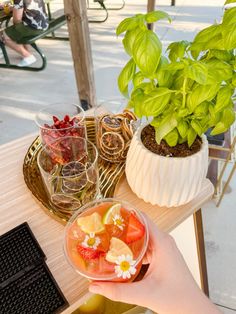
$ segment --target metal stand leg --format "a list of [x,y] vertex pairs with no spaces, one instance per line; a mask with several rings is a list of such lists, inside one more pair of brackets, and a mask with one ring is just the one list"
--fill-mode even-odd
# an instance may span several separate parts
[[207,269],[206,260],[205,249],[204,236],[203,231],[202,216],[201,209],[198,210],[198,211],[193,214],[194,220],[195,234],[196,238],[197,250],[199,264],[199,268],[201,281],[201,286],[204,293],[209,297],[209,289],[208,284]]
[[222,200],[226,190],[230,182],[230,180],[231,180],[236,169],[236,162],[235,162],[228,178],[225,184],[224,185],[224,186],[219,199],[216,205],[218,208]]
[[91,8],[89,4],[89,0],[87,0],[87,10],[91,10],[98,11],[102,10],[105,11],[105,17],[103,19],[93,20],[88,20],[89,23],[101,23],[105,22],[108,18],[108,11],[102,0],[94,1],[99,3],[101,7],[99,8]]
[[[124,8],[125,4],[125,0],[121,0],[121,5],[116,7],[108,7],[106,4],[106,9],[109,10],[120,10]],[[104,0],[93,0],[93,2],[97,2],[102,6],[104,6]],[[90,7],[89,0],[87,0],[87,8],[90,9],[91,9]]]
[[[229,149],[227,157],[225,162],[224,163],[223,168],[222,168],[219,176],[217,182],[215,189],[217,190],[217,189],[221,184],[223,176],[227,166],[229,163],[231,159],[233,153],[235,149],[236,142],[236,138],[235,136],[231,145],[231,148]],[[216,205],[217,207],[219,206],[221,202],[225,192],[234,173],[236,166],[236,162],[234,162],[234,165],[226,182],[223,188],[223,189],[220,194],[220,197]]]

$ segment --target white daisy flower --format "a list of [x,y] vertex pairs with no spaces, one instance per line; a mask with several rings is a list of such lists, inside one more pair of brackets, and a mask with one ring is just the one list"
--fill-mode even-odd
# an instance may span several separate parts
[[97,249],[98,246],[101,242],[100,238],[94,235],[96,234],[92,232],[90,233],[88,234],[90,235],[86,235],[84,241],[82,242],[82,246],[91,248],[96,249]]
[[114,225],[116,225],[119,229],[123,230],[125,225],[124,222],[124,220],[121,215],[117,214],[111,219],[113,219]]
[[130,279],[131,277],[132,274],[133,276],[136,272],[136,268],[133,266],[136,262],[135,259],[134,261],[130,255],[122,255],[118,257],[116,261],[115,272],[119,278],[121,277],[124,279]]

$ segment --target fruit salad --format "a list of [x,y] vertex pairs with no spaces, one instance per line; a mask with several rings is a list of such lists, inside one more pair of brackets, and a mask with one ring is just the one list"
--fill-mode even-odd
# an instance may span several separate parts
[[141,262],[146,250],[148,239],[146,224],[144,219],[140,213],[127,203],[112,199],[103,199],[86,205],[80,209],[80,213],[72,217],[67,226],[65,233],[65,241],[64,245],[66,256],[73,267],[82,275],[88,278],[96,280],[119,281],[129,281],[134,279],[138,274],[141,267]]

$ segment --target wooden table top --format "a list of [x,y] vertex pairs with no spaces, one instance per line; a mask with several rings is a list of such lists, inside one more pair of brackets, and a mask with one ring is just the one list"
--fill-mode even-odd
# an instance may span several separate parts
[[[20,224],[27,221],[47,257],[47,264],[63,293],[71,306],[62,313],[68,313],[77,308],[89,295],[87,289],[88,281],[77,274],[67,262],[64,256],[62,244],[63,232],[64,226],[47,215],[42,205],[31,193],[24,181],[22,167],[24,158],[28,148],[37,135],[35,133],[6,144],[0,146],[0,235]],[[204,203],[211,198],[213,191],[213,187],[209,180],[206,180],[202,190],[196,198],[188,204],[175,208],[163,208],[146,203],[137,197],[130,189],[125,178],[120,183],[116,191],[116,196],[131,203],[151,217],[163,231],[171,231],[188,217]]]

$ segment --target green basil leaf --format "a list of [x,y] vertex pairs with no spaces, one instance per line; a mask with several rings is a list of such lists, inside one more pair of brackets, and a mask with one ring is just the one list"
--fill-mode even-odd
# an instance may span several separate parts
[[177,61],[183,58],[187,47],[188,47],[190,43],[187,41],[183,41],[185,40],[178,42],[174,42],[170,44],[167,48],[167,51],[169,51],[169,59],[173,62]]
[[219,34],[213,37],[206,43],[205,42],[204,49],[202,50],[215,49],[222,49],[224,42],[223,38],[222,33]]
[[202,128],[202,134],[206,132],[209,128],[209,115],[207,115],[200,120],[199,121],[200,124]]
[[221,118],[222,118],[222,114],[221,112],[215,113],[215,109],[213,105],[211,103],[209,106],[210,119],[209,117],[209,127],[213,127],[214,126],[219,122],[220,122]]
[[194,47],[195,44],[200,43],[206,43],[214,37],[220,34],[221,34],[221,29],[220,25],[212,25],[208,27],[199,32],[195,37],[193,42],[190,48]]
[[195,140],[197,136],[197,134],[195,130],[190,126],[188,131],[187,138],[188,142],[188,146],[191,147]]
[[234,121],[235,121],[235,113],[233,108],[226,108],[223,113],[223,116],[221,121],[217,123],[213,130],[211,131],[211,135],[215,135],[226,132]]
[[157,10],[159,11],[154,11],[150,12],[145,15],[145,19],[147,23],[152,23],[162,19],[168,19],[169,22],[171,22],[171,18],[170,17],[166,12],[162,11],[161,11]]
[[[180,109],[179,109],[177,113],[179,118],[182,118],[188,116],[190,114],[188,109],[186,108],[182,108]],[[182,100],[181,103],[182,105]]]
[[134,108],[134,104],[133,100],[130,99],[127,104],[126,108],[129,109],[133,109]]
[[132,53],[133,45],[137,37],[143,30],[137,27],[138,28],[136,28],[132,30],[127,31],[122,41],[124,47],[127,53],[131,56],[132,56]]
[[193,57],[193,59],[197,60],[199,56],[200,52],[204,51],[205,50],[204,46],[205,48],[205,43],[203,42],[194,42],[196,43],[192,43],[189,49],[190,52],[192,57]]
[[162,120],[161,116],[157,116],[159,117],[154,117],[150,123],[150,125],[152,125],[154,127],[159,127],[160,124]]
[[232,82],[232,84],[235,88],[236,86],[236,73],[233,73]]
[[172,107],[176,110],[177,108],[177,113],[178,117],[182,117],[181,113],[182,114],[184,114],[183,110],[186,108],[181,109],[182,105],[183,98],[181,93],[173,93],[171,96],[170,102]]
[[178,122],[177,128],[179,133],[182,138],[185,138],[186,137],[188,132],[189,126],[187,122],[183,120],[182,120]]
[[236,71],[236,55],[234,58],[234,61],[232,61],[232,66],[233,64],[234,71]]
[[226,108],[223,113],[223,119],[224,123],[228,129],[231,125],[232,125],[235,120],[235,112],[233,108]]
[[175,113],[171,113],[171,114],[166,115],[162,120],[157,128],[155,128],[155,138],[157,143],[160,144],[161,140],[170,132],[177,126],[177,119]]
[[172,89],[177,90],[182,90],[183,86],[184,80],[183,70],[181,70],[177,72],[173,75],[173,85],[171,87]]
[[233,73],[232,68],[229,64],[223,61],[216,59],[210,59],[209,61],[208,59],[206,64],[208,68],[208,71],[207,84],[212,85],[210,84],[221,83],[222,81],[226,81],[232,78]]
[[232,24],[236,25],[236,7],[231,7],[233,8],[230,8],[226,10],[225,10],[222,23],[224,27],[225,26],[228,26]]
[[149,94],[150,92],[156,88],[153,84],[152,82],[144,82],[140,84],[137,86],[137,88],[142,89],[145,94]]
[[143,72],[138,72],[134,75],[133,79],[133,83],[134,87],[136,87],[140,85],[144,80],[145,78],[143,74],[141,73]]
[[234,3],[236,3],[236,0],[226,0],[224,4],[224,5]]
[[184,69],[184,63],[182,62],[173,62],[169,64],[168,64],[164,66],[163,65],[163,70],[171,71],[175,71]]
[[217,95],[215,109],[215,113],[217,113],[221,111],[228,106],[228,105],[231,101],[231,98],[233,93],[232,89],[228,86],[225,86],[221,87]]
[[140,33],[135,40],[133,47],[133,59],[134,57],[135,62],[141,71],[148,76],[152,76],[155,72],[159,63],[161,57],[162,47],[161,43],[159,39],[156,35],[156,34],[149,30],[147,30],[147,31]]
[[213,25],[204,29],[196,35],[195,39],[194,40],[189,49],[194,57],[196,59],[201,51],[207,50],[210,49],[222,49],[223,42],[222,33],[221,34],[222,28],[222,24],[217,24],[219,25]]
[[176,128],[175,129],[168,133],[164,138],[164,139],[170,147],[173,147],[177,145],[179,138],[179,134]]
[[188,94],[187,99],[187,106],[192,113],[198,105],[204,101],[209,101],[213,99],[217,93],[220,87],[220,85],[215,85],[217,84],[213,85],[198,85],[193,89],[192,93]]
[[225,61],[227,62],[231,60],[232,56],[232,53],[228,51],[224,50],[214,49],[213,48],[210,52],[209,58],[211,58],[211,56],[212,56],[218,59],[218,60]]
[[134,29],[138,25],[138,21],[135,16],[133,17],[126,18],[120,22],[116,30],[116,35],[118,36],[122,33],[128,30]]
[[220,134],[226,132],[228,128],[226,127],[224,123],[220,121],[221,122],[218,122],[211,132],[210,135],[215,135]]
[[154,117],[159,115],[164,111],[170,100],[171,92],[172,91],[167,88],[159,87],[161,88],[157,88],[150,93],[147,97],[143,105],[143,115],[146,116],[154,116]]
[[[225,27],[224,27],[222,32],[223,36],[223,45],[224,49],[228,50],[236,48],[236,28],[235,24],[228,25]],[[236,12],[235,13],[236,15]]]
[[200,84],[206,84],[208,72],[207,66],[199,61],[193,61],[193,62],[186,66],[185,65],[184,72],[184,76],[189,78],[199,83]]
[[191,123],[191,125],[194,130],[198,135],[199,136],[201,136],[203,134],[203,130],[201,125],[199,121],[195,120],[192,120]]
[[141,94],[144,95],[144,92],[143,87],[142,89],[139,85],[138,87],[134,88],[131,93],[131,98],[130,96],[131,100],[135,100],[135,98]]
[[118,78],[118,86],[121,93],[126,97],[128,96],[128,85],[130,81],[133,77],[135,73],[136,67],[134,60],[131,58],[122,70]]
[[209,111],[209,108],[210,102],[205,101],[203,102],[195,108],[194,112],[194,116],[199,117],[203,117],[207,115]]
[[164,70],[164,67],[168,64],[168,60],[166,57],[162,56],[161,57],[157,70],[155,74],[156,79],[157,77],[158,82],[158,86],[161,87],[169,87],[172,85],[173,79],[172,74],[168,71]]
[[178,143],[181,144],[187,142],[187,137],[181,138],[183,137],[179,137]]
[[146,97],[142,89],[137,89],[132,95],[132,99],[133,103],[134,111],[137,117],[141,118],[143,115],[143,102],[144,102]]

